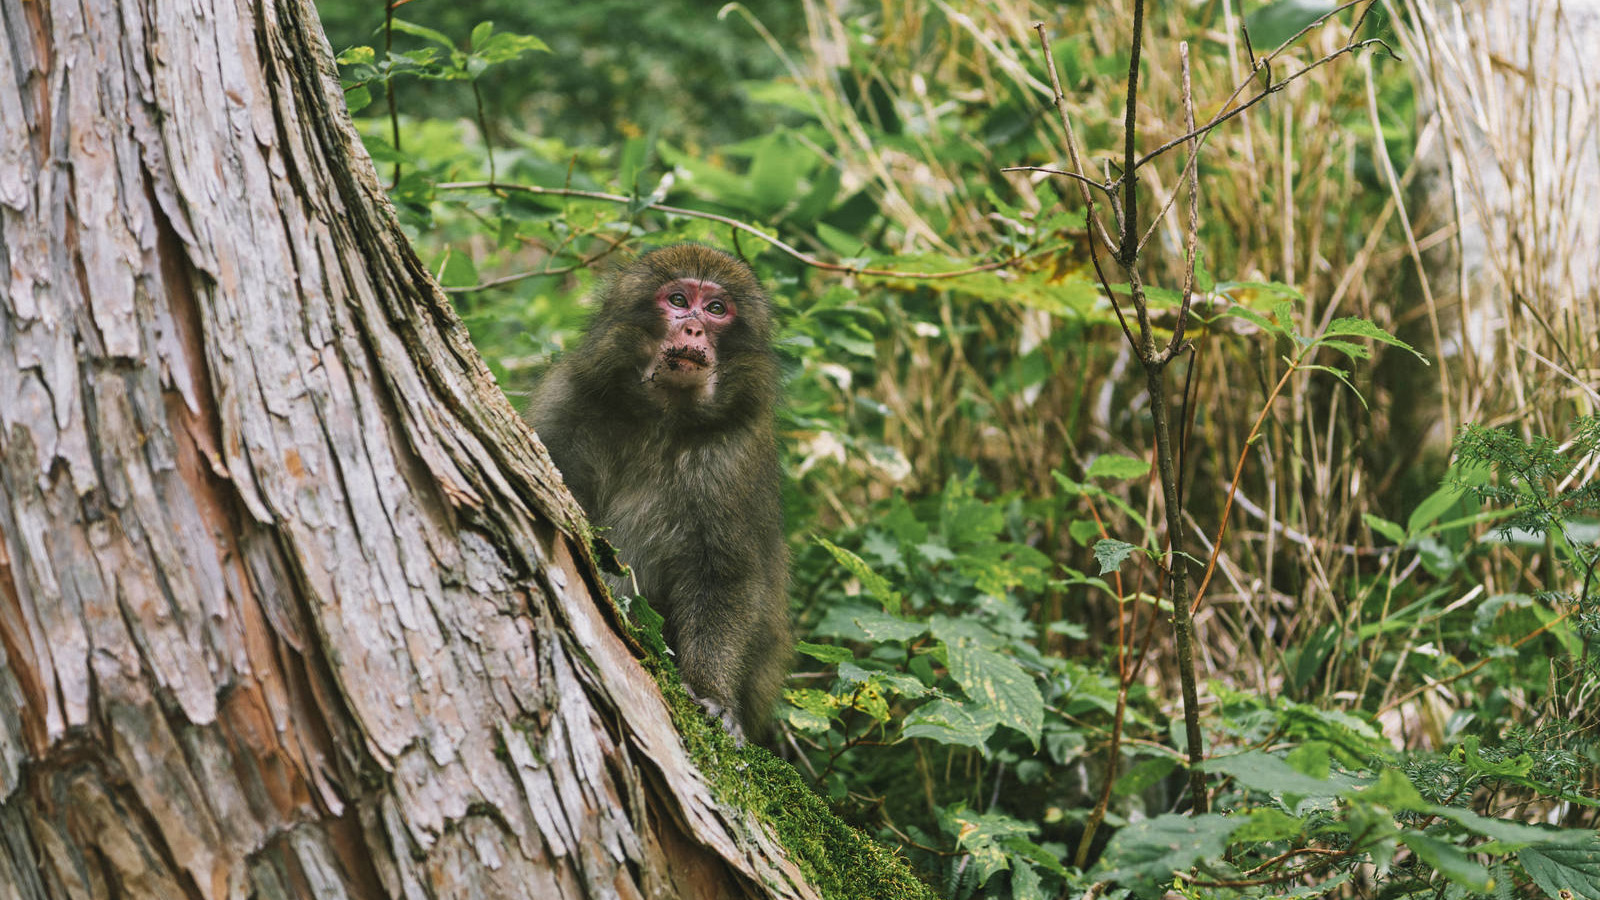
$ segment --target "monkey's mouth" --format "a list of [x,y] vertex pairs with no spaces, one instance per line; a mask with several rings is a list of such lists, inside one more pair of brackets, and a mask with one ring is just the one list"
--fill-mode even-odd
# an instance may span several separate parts
[[668,348],[662,352],[660,361],[663,368],[669,371],[694,371],[706,368],[710,365],[710,358],[701,348],[680,346]]

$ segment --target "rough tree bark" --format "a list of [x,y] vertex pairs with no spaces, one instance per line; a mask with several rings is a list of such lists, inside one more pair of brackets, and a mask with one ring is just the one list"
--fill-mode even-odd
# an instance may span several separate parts
[[0,663],[0,898],[511,897],[813,896],[762,829],[715,804],[692,767],[653,684],[633,659],[596,595],[587,547],[569,536],[574,510],[543,453],[498,391],[443,297],[405,242],[348,120],[325,41],[307,0],[0,0]]

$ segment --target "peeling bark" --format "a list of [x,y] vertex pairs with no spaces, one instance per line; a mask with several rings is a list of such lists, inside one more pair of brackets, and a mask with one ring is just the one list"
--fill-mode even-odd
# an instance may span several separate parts
[[436,897],[807,897],[815,894],[760,828],[714,803],[686,755],[657,690],[615,631],[574,526],[577,513],[547,457],[501,395],[447,302],[404,240],[344,108],[330,54],[306,0],[0,1],[0,549],[0,900],[49,898]]

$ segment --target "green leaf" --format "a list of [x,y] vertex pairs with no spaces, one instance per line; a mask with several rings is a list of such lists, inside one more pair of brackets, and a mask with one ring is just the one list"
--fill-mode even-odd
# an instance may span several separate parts
[[1355,360],[1363,360],[1370,359],[1372,353],[1366,346],[1345,341],[1323,338],[1314,342],[1313,347],[1333,350]]
[[869,610],[853,617],[853,622],[863,631],[865,641],[874,642],[890,641],[899,642],[906,642],[927,632],[928,624],[912,622],[887,613],[875,610]]
[[339,65],[349,66],[366,64],[371,65],[375,60],[375,50],[369,46],[353,46],[338,54],[336,61]]
[[1342,794],[1356,785],[1355,779],[1333,773],[1326,779],[1313,777],[1299,772],[1279,757],[1260,751],[1248,751],[1243,753],[1206,760],[1200,766],[1203,770],[1232,776],[1247,788],[1272,794],[1292,795],[1302,797],[1334,797]]
[[838,703],[829,692],[813,689],[791,689],[784,692],[784,698],[789,705],[780,705],[779,715],[797,730],[810,734],[820,734],[829,731]]
[[1145,759],[1132,766],[1116,780],[1112,793],[1117,796],[1135,796],[1158,783],[1178,766],[1178,759],[1171,756],[1158,756]]
[[968,698],[991,709],[997,723],[1010,727],[1024,734],[1037,750],[1043,721],[1043,700],[1035,681],[1011,658],[993,651],[970,645],[964,641],[945,645],[951,675]]
[[1080,546],[1086,546],[1090,541],[1099,537],[1101,533],[1101,524],[1091,519],[1079,519],[1070,523],[1068,527],[1069,536]]
[[1094,554],[1101,567],[1098,574],[1102,575],[1118,570],[1125,559],[1139,548],[1135,545],[1115,539],[1103,539],[1094,544]]
[[1103,454],[1095,459],[1089,466],[1086,472],[1086,477],[1100,477],[1118,480],[1126,480],[1144,477],[1151,469],[1149,462],[1115,454]]
[[1457,884],[1479,892],[1487,891],[1490,886],[1490,876],[1487,868],[1471,859],[1460,847],[1416,831],[1403,831],[1399,837],[1424,863]]
[[1337,8],[1336,0],[1278,0],[1254,11],[1246,17],[1246,23],[1258,54],[1274,49],[1320,18]]
[[1242,815],[1247,821],[1232,834],[1232,841],[1239,842],[1285,841],[1300,835],[1306,830],[1304,820],[1270,807],[1249,809]]
[[364,84],[347,90],[345,95],[348,111],[352,115],[367,107],[372,101],[370,91]]
[[1521,850],[1517,856],[1527,874],[1552,898],[1561,898],[1565,890],[1573,900],[1600,900],[1600,840],[1591,839],[1588,846],[1538,845]]
[[894,613],[900,612],[902,597],[900,593],[891,589],[887,580],[873,570],[856,554],[819,537],[817,541],[834,557],[836,561],[860,581],[864,590],[881,603],[885,610]]
[[445,260],[439,272],[438,279],[441,285],[448,287],[469,287],[478,284],[478,273],[470,255],[464,252],[447,250]]
[[1463,489],[1455,483],[1446,483],[1432,493],[1418,504],[1409,517],[1406,529],[1409,534],[1415,535],[1420,533],[1424,527],[1432,523],[1455,506],[1463,493]]
[[1110,870],[1106,877],[1120,882],[1140,895],[1151,894],[1160,885],[1171,881],[1174,872],[1185,872],[1199,862],[1221,856],[1233,831],[1246,823],[1243,818],[1213,814],[1194,815],[1164,814],[1152,819],[1132,824],[1118,831],[1109,844],[1104,859]]
[[1347,317],[1334,320],[1323,334],[1323,338],[1338,336],[1356,336],[1366,338],[1403,349],[1411,353],[1426,364],[1429,360],[1409,344],[1383,330],[1367,319],[1356,317]]
[[998,725],[990,709],[946,699],[937,699],[919,706],[905,717],[901,733],[908,738],[925,738],[944,744],[973,747],[987,755],[986,741]]
[[1026,864],[1018,864],[1014,861],[1011,870],[1011,882],[1012,900],[1047,900],[1051,895],[1044,891],[1041,878],[1033,866]]
[[[1502,847],[1502,851],[1532,845],[1565,846],[1588,843],[1594,838],[1594,832],[1574,829],[1564,831],[1550,827],[1530,825],[1506,819],[1486,817],[1458,807],[1436,806],[1430,810],[1433,815],[1452,821],[1471,833],[1483,836],[1508,847]],[[1486,845],[1479,845],[1475,850],[1482,851]]]
[[854,659],[854,654],[849,648],[832,645],[824,645],[802,641],[797,643],[796,651],[828,664],[836,665]]
[[1364,522],[1374,531],[1397,545],[1404,545],[1407,532],[1397,524],[1365,512],[1362,517]]
[[450,50],[454,50],[455,46],[451,39],[437,30],[404,20],[395,17],[392,21],[392,27],[396,31],[412,35],[430,41]]
[[1240,305],[1234,305],[1220,313],[1218,317],[1231,317],[1243,319],[1252,323],[1264,331],[1288,337],[1288,330],[1247,307]]

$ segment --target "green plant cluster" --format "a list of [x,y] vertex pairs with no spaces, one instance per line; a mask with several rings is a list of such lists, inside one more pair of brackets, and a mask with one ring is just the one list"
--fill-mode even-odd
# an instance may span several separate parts
[[[779,833],[831,897],[911,895],[896,855],[944,897],[1569,897],[1600,900],[1600,585],[1595,566],[1600,538],[1600,426],[1579,391],[1550,409],[1562,429],[1469,426],[1430,445],[1417,421],[1442,370],[1419,361],[1412,276],[1376,263],[1374,247],[1401,240],[1380,174],[1385,152],[1404,166],[1415,144],[1412,91],[1403,67],[1335,58],[1214,133],[1197,166],[1204,205],[1190,342],[1170,378],[1182,404],[1180,501],[1194,534],[1174,564],[1154,476],[1148,390],[1121,331],[1132,286],[1101,283],[1076,185],[1047,173],[1004,173],[1009,165],[1061,169],[1065,157],[1032,21],[1044,21],[1080,140],[1109,178],[1121,148],[1129,22],[1119,4],[1068,4],[1057,10],[1006,0],[873,5],[804,1],[798,18],[771,6],[666,4],[658,41],[610,24],[658,15],[617,1],[529,20],[512,9],[406,6],[398,51],[365,36],[339,57],[359,125],[407,227],[514,400],[582,327],[585,295],[614,259],[652,245],[698,239],[742,252],[775,291],[789,401],[781,413],[800,663],[779,711],[784,762],[701,735],[697,757],[739,761],[721,796],[777,815]],[[1143,126],[1154,144],[1181,133],[1181,93],[1171,46],[1190,40],[1196,106],[1218,107],[1236,82],[1235,3],[1203,2],[1148,10]],[[1188,754],[1170,633],[1169,565],[1193,574],[1208,812],[1185,794]],[[1158,328],[1170,328],[1184,297],[1182,206],[1145,202],[1154,253],[1142,286]],[[1245,6],[1255,51],[1290,38],[1336,5],[1284,0]],[[1151,162],[1156,200],[1180,195],[1185,156]],[[421,90],[451,81],[471,87],[454,109]],[[895,852],[867,851],[833,816],[855,825]],[[1310,51],[1278,62],[1279,75],[1319,56]],[[651,83],[703,85],[665,97]],[[1362,34],[1391,35],[1376,13]],[[1292,130],[1315,119],[1315,141]]]

